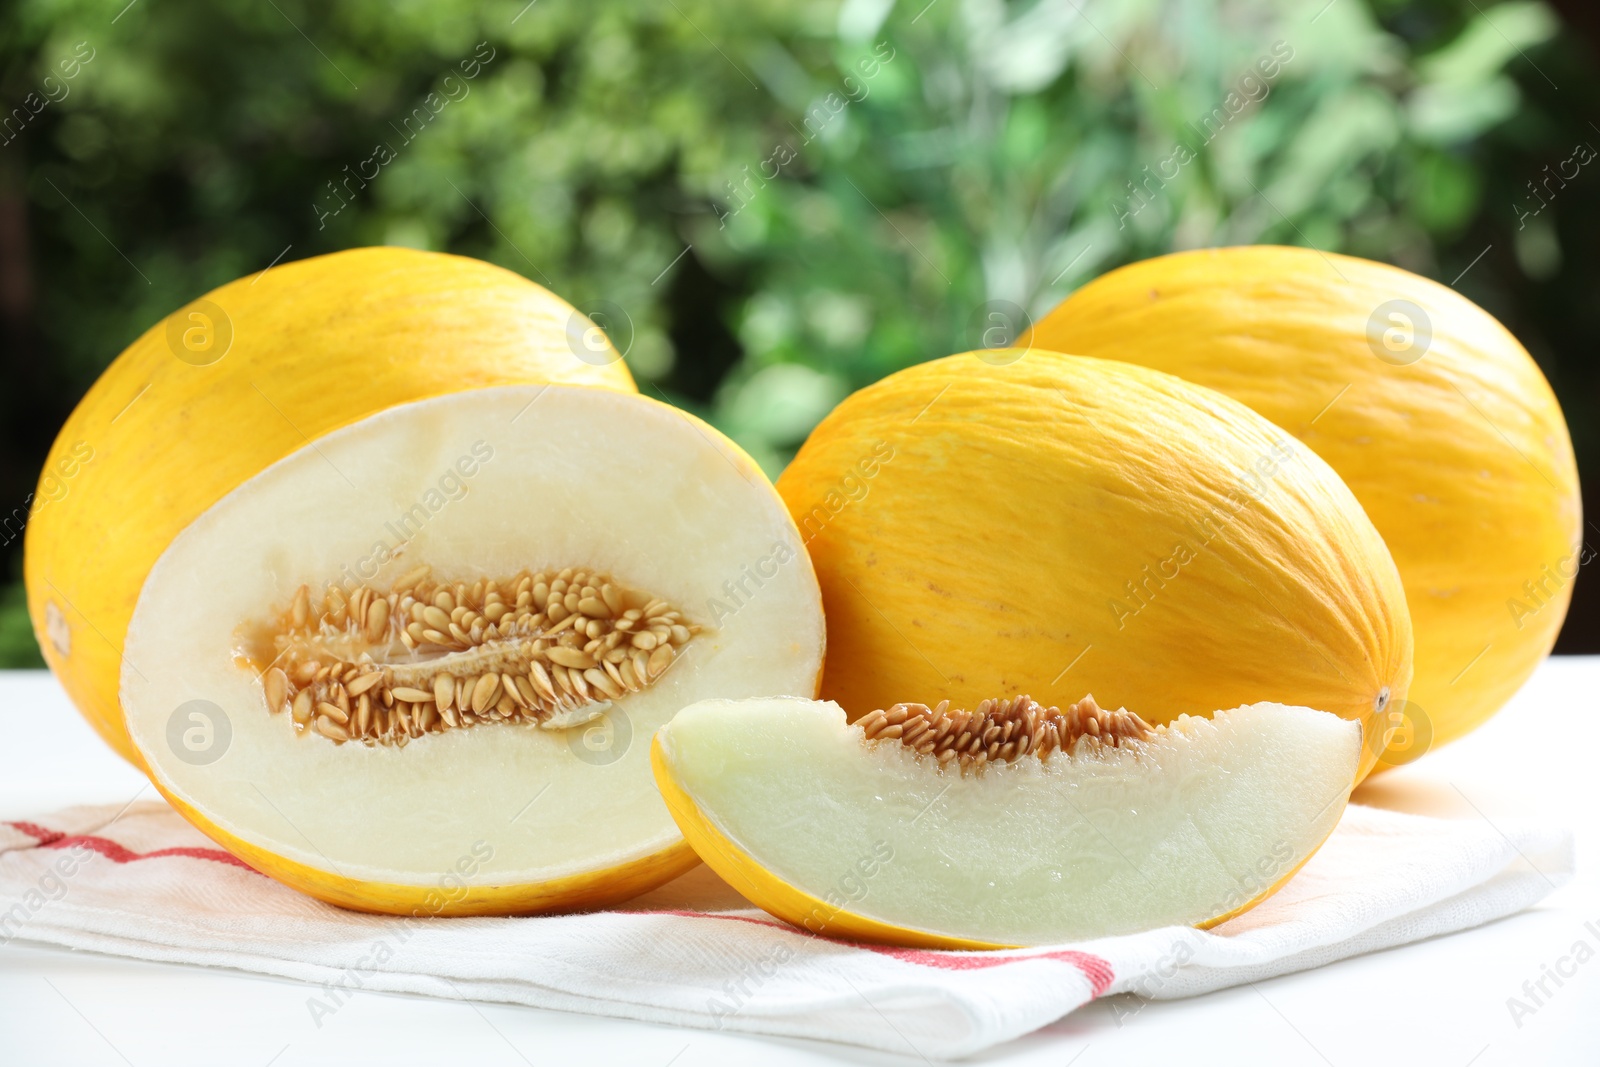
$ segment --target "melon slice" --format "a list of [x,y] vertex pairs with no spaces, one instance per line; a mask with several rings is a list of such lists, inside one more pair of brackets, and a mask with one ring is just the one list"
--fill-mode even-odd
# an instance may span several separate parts
[[134,747],[158,789],[196,824],[256,867],[328,901],[371,910],[433,914],[500,913],[603,905],[664,882],[695,862],[650,780],[648,740],[678,708],[705,697],[816,692],[824,635],[818,587],[797,532],[776,492],[750,460],[708,426],[648,397],[585,386],[503,385],[397,405],[322,436],[238,485],[175,537],[150,569],[126,630],[120,702]]
[[1173,925],[1211,926],[1254,905],[1287,880],[1326,839],[1343,811],[1358,768],[1363,734],[1358,724],[1315,710],[1263,702],[1154,727],[1127,711],[1102,711],[1090,696],[1061,712],[1021,697],[964,711],[905,704],[871,713],[850,726],[837,704],[794,698],[709,700],[684,709],[657,735],[651,752],[657,781],[684,835],[708,864],[756,905],[817,934],[924,947],[987,948],[1070,942]]

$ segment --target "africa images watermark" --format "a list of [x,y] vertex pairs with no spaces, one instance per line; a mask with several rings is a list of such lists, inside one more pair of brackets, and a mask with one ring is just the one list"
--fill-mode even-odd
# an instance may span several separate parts
[[845,905],[858,903],[866,897],[872,880],[896,855],[890,842],[880,839],[836,880],[834,884],[806,916],[801,925],[811,933],[822,935]]
[[1574,146],[1570,156],[1556,164],[1554,174],[1549,164],[1543,168],[1543,178],[1536,184],[1532,178],[1526,184],[1530,194],[1521,203],[1513,202],[1512,208],[1517,217],[1519,231],[1525,229],[1528,219],[1536,217],[1544,210],[1560,191],[1579,176],[1581,168],[1596,157],[1596,150],[1585,141]]
[[[1234,877],[1234,885],[1207,909],[1209,915],[1230,915],[1259,897],[1287,874],[1294,859],[1294,850],[1288,841],[1279,839],[1252,866]],[[1199,931],[1188,931],[1177,936],[1168,951],[1162,954],[1148,970],[1138,976],[1127,991],[1141,998],[1125,1010],[1116,1000],[1108,1001],[1108,1006],[1118,1027],[1141,1011],[1181,970],[1194,956],[1202,936]]]
[[[896,57],[896,50],[886,42],[879,42],[874,48],[872,55],[857,62],[856,70],[861,76],[859,80],[853,75],[845,75],[840,86],[844,95],[837,91],[829,92],[805,113],[800,148],[809,145],[851,104],[864,100],[871,93],[867,83],[878,75],[884,67]],[[768,156],[757,164],[757,174],[752,174],[748,164],[741,169],[743,181],[736,185],[733,180],[724,181],[729,201],[733,206],[727,210],[718,211],[719,229],[725,228],[729,219],[740,213],[770,181],[776,180],[784,168],[798,158],[799,150],[790,142],[784,141],[775,146]]]
[[1580,542],[1566,555],[1554,562],[1543,565],[1538,576],[1523,583],[1522,592],[1526,599],[1508,598],[1506,606],[1519,631],[1524,627],[1528,618],[1537,614],[1549,604],[1559,599],[1559,595],[1576,577],[1581,567],[1592,561],[1596,555],[1596,550],[1586,542]]
[[1126,182],[1127,195],[1110,205],[1120,228],[1157,199],[1157,193],[1178,177],[1181,170],[1191,162],[1243,112],[1266,98],[1273,82],[1295,55],[1294,49],[1283,40],[1274,42],[1269,53],[1257,59],[1252,70],[1243,74],[1220,104],[1197,120],[1185,124],[1186,136],[1178,141],[1167,156],[1156,163],[1154,172],[1149,164],[1140,169],[1141,179]]
[[454,866],[437,879],[436,887],[428,892],[422,907],[399,919],[390,932],[372,943],[367,950],[352,966],[345,968],[335,980],[321,984],[323,994],[307,997],[306,1006],[316,1027],[320,1029],[326,1019],[346,1005],[357,991],[413,937],[420,922],[438,916],[450,905],[466,897],[470,890],[467,880],[495,856],[493,845],[478,839]]
[[[1600,945],[1600,924],[1592,920],[1585,923],[1584,930],[1588,936],[1577,939],[1567,952],[1551,963],[1542,963],[1539,977],[1524,981],[1521,988],[1522,997],[1514,995],[1507,998],[1506,1007],[1517,1030],[1522,1028],[1527,1017],[1537,1014],[1565,985],[1565,981],[1576,977],[1579,968],[1597,956],[1596,945]],[[1553,982],[1555,989],[1549,988]]]
[[1180,577],[1183,568],[1196,559],[1205,548],[1231,524],[1236,516],[1249,504],[1262,498],[1271,479],[1275,478],[1284,464],[1295,456],[1295,449],[1288,439],[1280,439],[1258,457],[1254,465],[1240,477],[1240,487],[1198,520],[1187,524],[1190,537],[1175,543],[1170,554],[1153,565],[1145,564],[1140,575],[1123,582],[1127,600],[1114,596],[1106,601],[1120,630],[1154,601],[1166,584]]
[[382,567],[395,558],[403,547],[419,534],[428,523],[452,502],[461,500],[469,492],[469,482],[495,455],[494,449],[487,441],[479,440],[470,445],[470,454],[464,454],[438,478],[436,485],[427,489],[415,503],[384,525],[385,532],[394,538],[393,543],[383,538],[375,541],[369,553],[352,565],[346,564],[340,568],[339,577],[346,591],[350,593],[376,578]]
[[779,973],[779,968],[795,956],[795,948],[785,940],[757,959],[740,963],[732,976],[724,981],[722,989],[727,999],[715,996],[707,997],[706,1010],[710,1014],[714,1028],[722,1030],[728,1018],[736,1014],[746,1006],[760,988]]
[[851,504],[863,500],[870,490],[869,482],[894,458],[895,450],[887,441],[875,441],[872,453],[856,463],[850,473],[845,474],[839,483],[828,490],[818,502],[798,520],[805,544],[809,544],[831,521]]
[[60,857],[37,879],[34,886],[24,892],[16,904],[0,915],[0,947],[23,934],[28,923],[51,903],[63,899],[69,891],[69,881],[94,852],[89,846],[80,843],[60,848]]
[[[838,878],[821,901],[809,912],[801,925],[812,935],[823,936],[836,915],[848,903],[857,903],[866,897],[870,881],[894,859],[894,849],[887,841],[879,839],[843,874]],[[717,1029],[722,1029],[726,1019],[742,1010],[765,984],[779,973],[779,967],[794,957],[795,950],[790,942],[784,941],[756,960],[740,964],[735,975],[724,982],[723,991],[727,999],[715,996],[707,998],[706,1009]]]
[[86,40],[75,45],[72,55],[57,62],[56,69],[59,73],[47,74],[42,80],[39,90],[32,91],[0,121],[0,133],[5,136],[0,142],[0,147],[9,146],[35,118],[53,103],[61,103],[70,93],[71,87],[68,83],[77,77],[83,68],[96,57],[97,52]]
[[[497,51],[485,41],[478,44],[472,56],[459,62],[460,76],[450,73],[443,78],[439,90],[431,91],[400,121],[400,125],[390,124],[399,136],[399,147],[407,146],[452,103],[459,103],[471,93],[469,82],[480,74],[483,68],[496,58]],[[312,204],[321,230],[325,228],[328,219],[336,216],[355,199],[357,194],[378,177],[382,168],[398,158],[398,151],[389,141],[377,143],[369,156],[352,167],[347,164],[342,170],[343,177],[337,181],[330,179],[326,184],[331,195],[323,199],[332,205],[325,207],[317,203]]]
[[69,482],[95,457],[94,449],[83,440],[74,444],[69,452],[62,455],[42,473],[37,492],[28,494],[21,505],[0,519],[0,548],[10,544],[21,534],[32,517],[49,504],[64,499],[70,488]]
[[751,601],[767,581],[776,577],[782,567],[797,557],[795,550],[786,542],[775,542],[766,554],[742,567],[738,576],[725,582],[722,589],[723,597],[711,597],[707,599],[706,612],[712,626],[718,626]]

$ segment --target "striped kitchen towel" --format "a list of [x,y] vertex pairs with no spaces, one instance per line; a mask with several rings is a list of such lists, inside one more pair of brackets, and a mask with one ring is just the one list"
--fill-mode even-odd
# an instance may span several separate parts
[[1127,992],[1152,999],[1190,996],[1482,924],[1531,906],[1571,875],[1572,837],[1559,830],[1424,818],[1351,805],[1325,847],[1274,898],[1210,932],[1174,927],[1078,944],[993,952],[945,952],[853,944],[816,937],[755,910],[703,866],[622,908],[595,913],[523,918],[383,917],[350,912],[315,901],[262,876],[206,839],[164,804],[145,802],[125,808],[81,807],[0,824],[0,943],[20,938],[145,959],[244,969],[305,981],[309,1019],[319,1027],[360,990],[513,1003],[690,1026],[829,1040],[942,1059],[966,1056],[1048,1024],[1098,996]]

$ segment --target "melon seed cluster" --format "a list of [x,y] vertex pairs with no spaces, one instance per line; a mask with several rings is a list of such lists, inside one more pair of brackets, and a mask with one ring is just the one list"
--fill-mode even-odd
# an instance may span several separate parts
[[297,731],[314,731],[331,740],[401,745],[422,734],[492,722],[524,722],[552,729],[574,726],[598,716],[609,701],[644,688],[668,670],[678,652],[700,631],[668,603],[629,590],[604,575],[580,569],[521,574],[506,581],[479,580],[471,584],[433,581],[425,565],[400,578],[387,594],[365,585],[349,593],[332,585],[318,598],[302,585],[273,633],[274,664],[261,675],[267,706],[273,713],[289,710]]
[[1123,740],[1146,740],[1155,729],[1136,714],[1120,709],[1111,712],[1100,708],[1089,694],[1063,711],[1053,706],[1046,708],[1024,694],[1011,700],[983,700],[975,711],[949,709],[948,699],[932,709],[923,704],[902,703],[866,714],[857,724],[868,742],[896,739],[916,753],[935,757],[942,768],[955,760],[963,774],[992,762],[1008,762],[1031,754],[1046,762],[1056,749],[1069,750],[1083,737],[1118,747]]

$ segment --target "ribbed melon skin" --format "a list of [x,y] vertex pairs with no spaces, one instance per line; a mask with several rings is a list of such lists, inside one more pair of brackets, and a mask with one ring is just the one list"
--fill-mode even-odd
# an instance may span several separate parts
[[223,286],[203,296],[231,321],[232,341],[223,357],[205,366],[180,358],[169,339],[168,322],[177,318],[180,337],[193,303],[155,325],[120,354],[78,405],[52,447],[27,531],[25,573],[30,615],[46,660],[84,716],[115,750],[140,764],[122,721],[118,692],[124,636],[146,574],[173,537],[225,494],[279,459],[332,431],[396,405],[449,393],[498,385],[556,382],[637,391],[624,363],[580,360],[568,336],[574,309],[547,290],[509,271],[469,258],[397,248],[365,248],[284,264]]
[[[1479,726],[1511,697],[1552,648],[1567,611],[1584,531],[1578,475],[1567,425],[1552,390],[1530,355],[1494,317],[1449,287],[1391,266],[1302,248],[1244,247],[1187,252],[1153,259],[1111,272],[1083,287],[1037,325],[1028,341],[1033,346],[1138,363],[1223,392],[1295,435],[1339,472],[1382,534],[1400,570],[1416,633],[1408,744],[1438,746]],[[1405,333],[1395,335],[1399,358],[1380,359],[1368,334],[1374,311],[1402,300],[1423,310],[1432,331],[1427,345],[1407,350]],[[1381,330],[1406,324],[1380,312],[1376,329]],[[1417,748],[1392,758],[1414,759]]]
[[[777,484],[807,542],[822,587],[829,638],[821,693],[855,716],[905,700],[973,707],[979,700],[1020,694],[1062,706],[1090,692],[1103,705],[1165,720],[1263,700],[1323,709],[1379,730],[1379,707],[1404,699],[1413,669],[1411,625],[1397,571],[1380,536],[1344,483],[1323,461],[1251,410],[1220,394],[1145,368],[1036,350],[954,356],[909,368],[852,395],[818,426]],[[1270,468],[1254,498],[1250,471]],[[1377,757],[1370,743],[1359,771],[1364,775]]]

